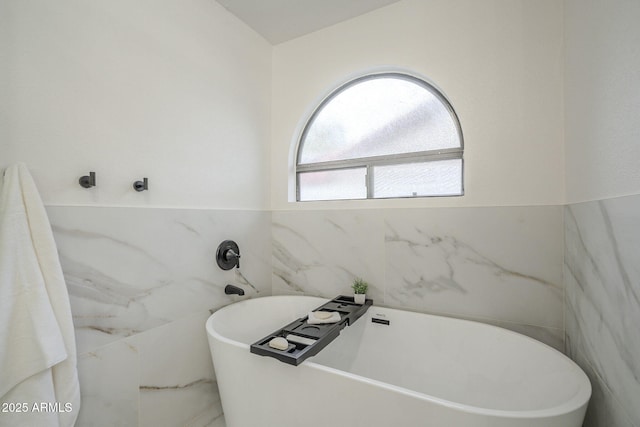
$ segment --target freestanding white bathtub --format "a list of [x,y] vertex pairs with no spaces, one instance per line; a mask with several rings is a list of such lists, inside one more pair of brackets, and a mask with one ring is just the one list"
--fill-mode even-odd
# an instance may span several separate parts
[[[537,341],[510,331],[479,323],[372,306],[355,324],[345,328],[339,336],[318,354],[296,367],[271,358],[249,353],[251,344],[326,302],[323,298],[296,296],[275,296],[242,301],[218,310],[205,322],[221,397],[227,427],[441,427],[580,427],[591,392],[589,380],[580,368],[561,353]],[[389,320],[389,325],[373,323],[371,317]]]

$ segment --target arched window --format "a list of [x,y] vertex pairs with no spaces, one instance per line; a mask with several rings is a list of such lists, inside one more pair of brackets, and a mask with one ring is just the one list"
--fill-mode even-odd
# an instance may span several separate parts
[[401,73],[384,73],[367,75],[348,82],[335,90],[317,107],[304,127],[298,146],[296,165],[296,192],[298,201],[439,196],[458,196],[463,194],[463,138],[458,118],[449,102],[436,88],[421,79]]

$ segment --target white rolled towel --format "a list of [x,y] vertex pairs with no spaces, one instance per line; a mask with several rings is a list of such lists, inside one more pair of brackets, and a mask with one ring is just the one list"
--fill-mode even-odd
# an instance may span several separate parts
[[315,324],[327,324],[336,323],[340,321],[342,316],[337,312],[318,311],[314,312],[309,312],[308,317],[307,323],[312,325]]

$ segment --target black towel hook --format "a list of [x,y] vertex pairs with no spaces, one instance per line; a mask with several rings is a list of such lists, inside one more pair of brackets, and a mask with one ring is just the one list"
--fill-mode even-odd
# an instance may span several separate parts
[[148,190],[148,178],[144,177],[143,180],[144,181],[136,181],[133,183],[133,187],[135,191],[140,192],[146,190]]
[[94,186],[96,186],[96,176],[95,172],[91,171],[88,175],[83,176],[79,178],[79,183],[82,187],[86,188],[90,188]]

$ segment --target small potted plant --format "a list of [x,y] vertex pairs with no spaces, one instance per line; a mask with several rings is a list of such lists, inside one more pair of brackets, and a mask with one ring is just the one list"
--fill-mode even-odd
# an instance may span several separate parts
[[363,304],[365,303],[367,288],[368,290],[368,283],[360,278],[356,278],[353,282],[352,287],[354,291],[354,302],[357,304]]

